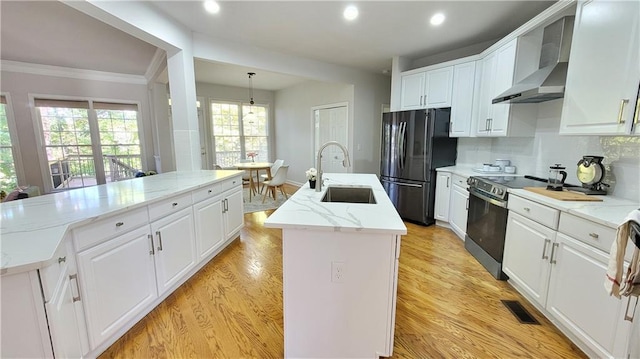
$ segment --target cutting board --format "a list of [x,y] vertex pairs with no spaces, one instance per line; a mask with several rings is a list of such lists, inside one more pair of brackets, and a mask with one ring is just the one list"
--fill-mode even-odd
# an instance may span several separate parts
[[566,190],[562,191],[552,191],[547,189],[543,187],[524,187],[524,189],[535,193],[549,197],[555,199],[565,201],[595,201],[599,202],[603,201],[602,199],[582,193],[569,191]]

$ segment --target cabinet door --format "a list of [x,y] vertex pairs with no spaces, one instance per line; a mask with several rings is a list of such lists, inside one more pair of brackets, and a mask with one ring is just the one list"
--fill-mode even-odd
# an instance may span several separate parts
[[558,232],[556,242],[557,244],[552,259],[552,270],[547,307],[548,311],[564,326],[596,352],[598,357],[613,357],[613,347],[618,326],[623,319],[623,310],[622,301],[608,295],[603,288],[603,283],[608,261],[607,254]]
[[[495,70],[493,80],[492,94],[490,97],[489,102],[500,94],[509,89],[513,84],[513,80],[515,67],[515,63],[517,39],[513,40],[500,48],[496,51],[496,59]],[[511,104],[505,103],[491,104],[492,107],[490,120],[491,136],[506,136],[507,132],[510,113]]]
[[226,234],[226,238],[227,238],[238,231],[242,228],[244,224],[243,201],[242,197],[242,193],[240,190],[233,193],[228,194],[226,199],[225,216],[225,226],[227,230]]
[[451,190],[450,211],[449,219],[452,230],[463,240],[464,240],[466,232],[466,228],[468,212],[468,201],[469,195],[466,188],[455,185],[453,185]]
[[555,231],[528,219],[516,213],[509,211],[505,240],[503,270],[521,289],[525,291],[529,298],[544,306],[546,301],[550,269],[549,260],[555,237]]
[[481,60],[480,64],[481,68],[480,84],[479,89],[480,93],[478,99],[478,113],[476,123],[476,136],[489,136],[490,132],[489,121],[492,115],[492,105],[491,103],[493,91],[493,80],[496,69],[496,52],[494,52],[489,54]]
[[476,62],[472,61],[467,63],[455,65],[453,75],[453,89],[451,103],[451,114],[450,137],[469,137],[471,132],[471,127],[473,111],[473,104]]
[[153,246],[149,233],[149,227],[145,226],[81,252],[77,255],[82,297],[84,301],[87,326],[91,349],[94,349],[144,310],[157,298],[154,263],[152,251]]
[[159,296],[172,287],[178,282],[185,277],[186,273],[195,266],[197,257],[196,250],[192,208],[190,207],[151,223],[151,229],[154,235],[154,240],[156,256],[156,273],[158,290]]
[[453,66],[443,68],[426,72],[425,99],[427,108],[440,108],[451,107],[452,90],[453,82]]
[[449,205],[451,186],[451,173],[445,172],[438,172],[436,180],[435,208],[434,215],[434,219],[447,222],[449,221]]
[[408,75],[401,76],[401,109],[404,110],[418,109],[425,108],[424,101],[425,73],[425,72]]
[[[83,356],[83,351],[81,346],[80,329],[76,315],[76,309],[74,303],[75,296],[72,292],[71,286],[77,286],[77,278],[69,278],[69,273],[66,269],[62,275],[65,277],[55,297],[45,305],[50,330],[54,353],[56,358],[79,358]],[[81,300],[77,296],[76,300]]]
[[593,0],[579,2],[577,10],[571,48],[571,57],[569,62],[561,122],[560,133],[573,134],[616,134],[629,133],[635,108],[640,74],[640,42],[640,1],[621,1]]
[[198,203],[194,207],[195,235],[196,239],[198,258],[199,261],[204,259],[217,249],[222,244],[226,238],[226,232],[223,217],[223,203],[220,197]]

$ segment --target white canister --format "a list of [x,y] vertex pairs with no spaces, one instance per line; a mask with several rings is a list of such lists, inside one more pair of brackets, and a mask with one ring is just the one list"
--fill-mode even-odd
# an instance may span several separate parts
[[506,173],[511,174],[515,174],[516,172],[516,167],[514,166],[505,166],[504,171]]
[[509,166],[510,164],[510,160],[506,159],[496,159],[494,163],[494,165],[495,165],[499,166],[501,171],[504,171],[506,166]]

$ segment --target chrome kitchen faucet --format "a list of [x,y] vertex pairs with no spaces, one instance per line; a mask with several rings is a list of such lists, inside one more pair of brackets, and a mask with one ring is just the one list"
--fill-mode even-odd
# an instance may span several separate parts
[[316,192],[320,192],[322,187],[322,172],[321,165],[322,153],[324,149],[330,145],[336,145],[342,150],[344,155],[343,164],[344,167],[350,167],[350,161],[348,151],[344,146],[339,143],[335,141],[329,141],[322,145],[318,151],[317,160],[317,175]]

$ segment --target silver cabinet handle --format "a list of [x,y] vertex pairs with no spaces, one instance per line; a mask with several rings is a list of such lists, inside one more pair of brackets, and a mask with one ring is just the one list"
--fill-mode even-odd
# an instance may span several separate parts
[[636,106],[634,116],[633,124],[638,124],[638,119],[640,116],[640,98],[639,96],[636,102]]
[[78,294],[76,295],[78,296],[73,296],[73,302],[77,302],[81,300],[80,294],[79,285],[77,277],[77,274],[74,274],[69,276],[69,280],[75,280],[76,288]]
[[630,315],[629,312],[629,310],[632,296],[629,296],[628,299],[627,305],[626,307],[624,320],[631,322],[633,322],[634,316],[635,318],[635,313],[638,303],[638,297],[636,296],[635,304],[633,307],[633,311]]
[[466,210],[470,209],[469,208],[469,198],[467,198],[466,201]]
[[545,239],[545,242],[543,248],[542,259],[549,259],[549,258],[546,254],[546,249],[548,244],[551,242],[550,239]]
[[163,249],[161,236],[161,232],[160,231],[156,231],[156,234],[158,238],[159,244],[158,249],[157,247],[158,251],[162,251]]
[[629,102],[629,99],[622,99],[620,105],[618,117],[618,122],[619,124],[623,124],[625,122],[623,119],[623,114],[625,105]]
[[528,212],[530,211],[530,208],[526,207],[523,208],[523,209]]
[[593,232],[591,232],[590,234],[589,232],[589,236],[595,239],[598,239],[599,237],[599,235],[597,233]]
[[66,262],[66,256],[62,257],[59,257],[58,260],[58,264],[63,263],[61,262]]
[[555,258],[554,260],[554,253],[556,248],[560,246],[559,245],[558,243],[554,243],[552,246],[551,257],[550,263],[552,264],[556,264],[557,262]]
[[176,202],[175,202],[171,204],[173,205],[171,206],[175,207],[179,204]]
[[150,234],[148,234],[148,238],[150,239],[151,243],[151,249],[149,253],[151,255],[155,255],[155,251],[154,247],[153,236]]
[[446,187],[449,188],[449,183],[450,179],[448,176],[447,179]]
[[228,199],[223,200],[225,201],[225,212],[228,212],[229,211],[228,200]]
[[114,225],[117,227],[120,227],[124,225],[124,222],[118,222]]

